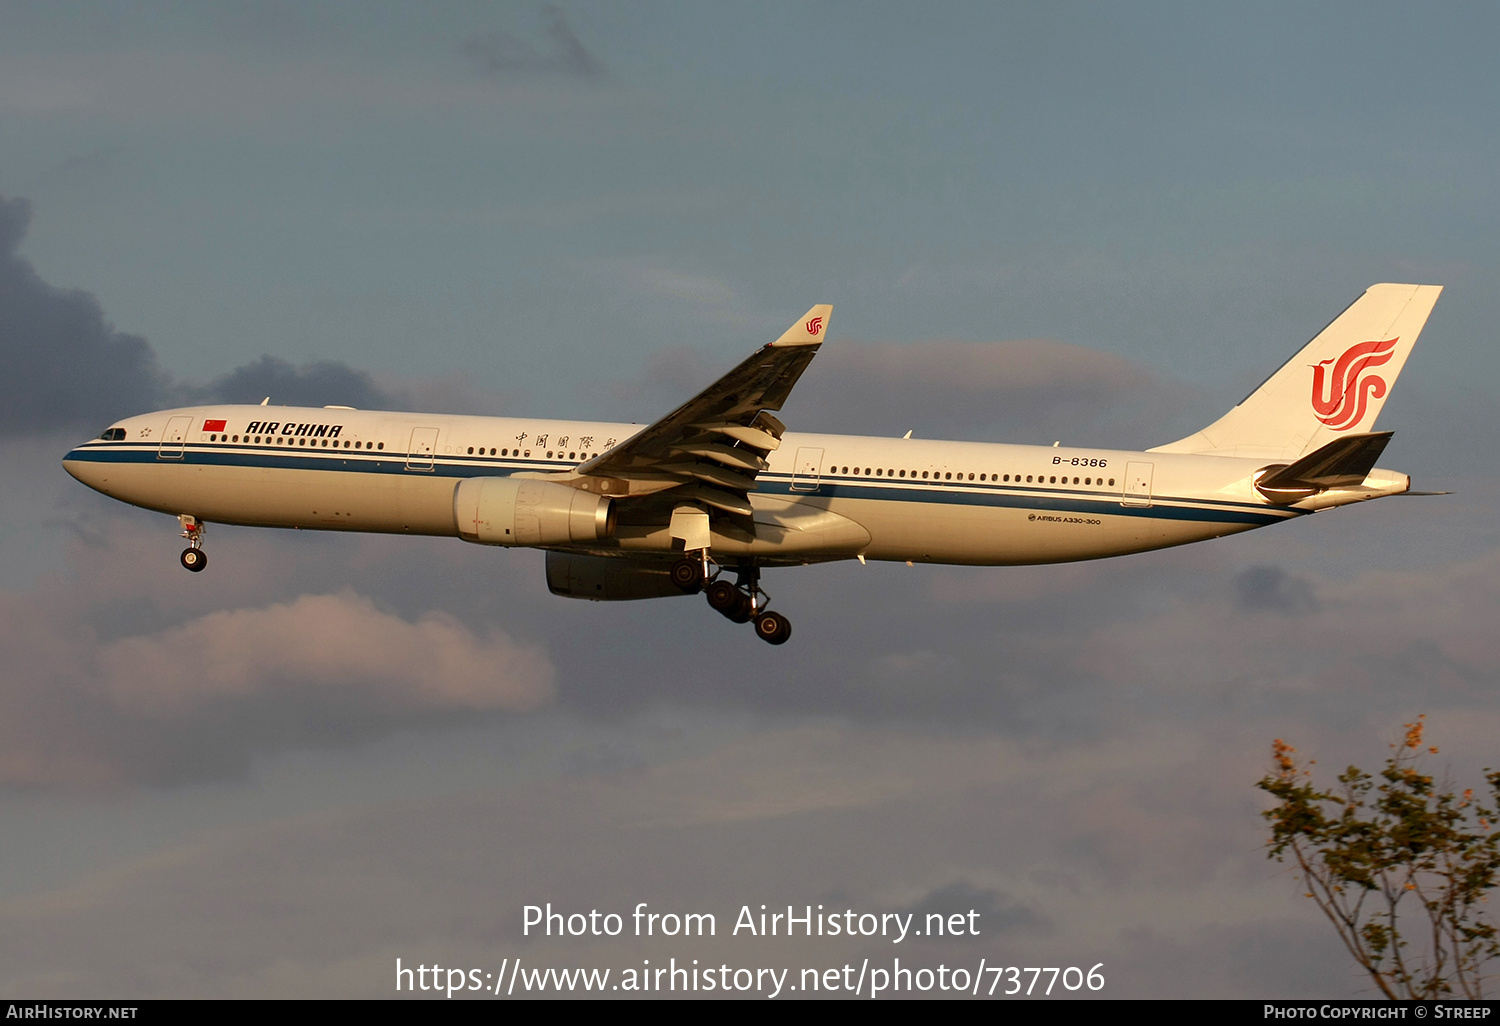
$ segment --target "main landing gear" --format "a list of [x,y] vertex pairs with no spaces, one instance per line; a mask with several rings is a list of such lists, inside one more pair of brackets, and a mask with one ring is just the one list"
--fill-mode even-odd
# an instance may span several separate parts
[[752,563],[739,568],[736,582],[731,583],[717,566],[711,563],[705,550],[701,558],[686,558],[676,561],[670,569],[672,583],[689,595],[706,590],[706,598],[710,607],[735,623],[753,622],[756,636],[773,645],[783,645],[791,635],[791,622],[782,614],[766,610],[770,596],[759,587],[759,567]]
[[202,547],[205,524],[192,515],[182,514],[178,518],[183,528],[181,537],[188,539],[189,545],[181,554],[180,561],[184,568],[193,572],[200,572],[207,566],[207,556]]

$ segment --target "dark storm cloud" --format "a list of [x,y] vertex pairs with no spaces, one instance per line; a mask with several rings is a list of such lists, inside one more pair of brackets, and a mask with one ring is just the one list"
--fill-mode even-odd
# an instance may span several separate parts
[[30,262],[16,254],[31,221],[31,206],[25,199],[0,197],[0,435],[37,432],[60,428],[106,426],[112,418],[159,406],[165,379],[146,339],[118,331],[106,321],[97,299],[84,291],[59,289],[40,279]]
[[559,74],[582,78],[594,78],[603,74],[604,64],[586,48],[573,32],[562,12],[554,5],[546,5],[541,10],[547,43],[544,47],[538,47],[508,31],[499,29],[474,35],[459,46],[460,53],[467,58],[486,76],[499,79],[517,75],[540,74]]
[[108,322],[97,299],[86,291],[62,289],[45,282],[17,251],[31,223],[32,207],[26,199],[0,197],[0,437],[65,429],[87,431],[104,427],[117,418],[169,406],[202,403],[257,403],[269,395],[274,405],[344,405],[367,409],[410,408],[414,399],[431,398],[453,411],[484,406],[486,397],[453,383],[413,381],[380,386],[369,374],[334,360],[297,366],[268,355],[239,367],[205,386],[175,381],[161,369],[151,344],[143,337],[118,331]]

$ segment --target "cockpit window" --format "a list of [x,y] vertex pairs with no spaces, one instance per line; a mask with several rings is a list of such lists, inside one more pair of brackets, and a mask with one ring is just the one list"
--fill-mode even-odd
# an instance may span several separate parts
[[112,427],[102,433],[99,437],[101,440],[110,441],[124,440],[127,431],[122,427]]

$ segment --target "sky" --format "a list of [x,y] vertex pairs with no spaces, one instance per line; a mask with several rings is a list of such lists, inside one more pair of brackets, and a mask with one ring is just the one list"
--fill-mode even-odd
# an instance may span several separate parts
[[[1324,766],[1377,766],[1414,716],[1426,713],[1434,770],[1476,785],[1500,738],[1499,431],[1500,230],[1492,4],[1116,4],[10,3],[0,6],[0,690],[0,994],[30,997],[396,997],[396,965],[642,968],[675,960],[754,968],[1053,966],[1102,967],[1111,997],[1356,997],[1373,995],[1287,869],[1266,858],[1260,791],[1275,737]],[[781,415],[791,429],[1139,448],[1185,436],[1229,408],[1367,287],[1385,280],[1447,287],[1379,425],[1397,431],[1381,462],[1445,497],[1394,498],[1198,546],[1082,564],[1018,569],[839,564],[767,572],[764,584],[796,633],[774,649],[692,599],[586,604],[548,595],[539,554],[420,539],[208,528],[209,571],[183,573],[175,520],[111,502],[66,477],[60,456],[119,416],[194,401],[256,401],[646,421],[662,415],[821,301],[835,305],[828,339]],[[977,914],[977,937],[754,937],[730,932],[740,908]],[[713,939],[525,935],[525,906],[716,915]]]

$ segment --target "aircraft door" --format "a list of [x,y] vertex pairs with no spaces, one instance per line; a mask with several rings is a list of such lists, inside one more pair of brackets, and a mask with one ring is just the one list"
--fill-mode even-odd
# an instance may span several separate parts
[[820,486],[821,467],[824,451],[822,447],[799,447],[796,455],[791,490],[799,492],[816,492]]
[[412,432],[405,469],[409,471],[418,471],[431,472],[434,468],[434,455],[439,429],[426,427],[417,427]]
[[158,451],[158,459],[182,459],[184,455],[186,434],[193,419],[191,416],[173,416],[169,421],[162,435]]
[[1147,507],[1152,506],[1152,481],[1154,464],[1149,462],[1130,462],[1127,466],[1121,503],[1126,506]]

